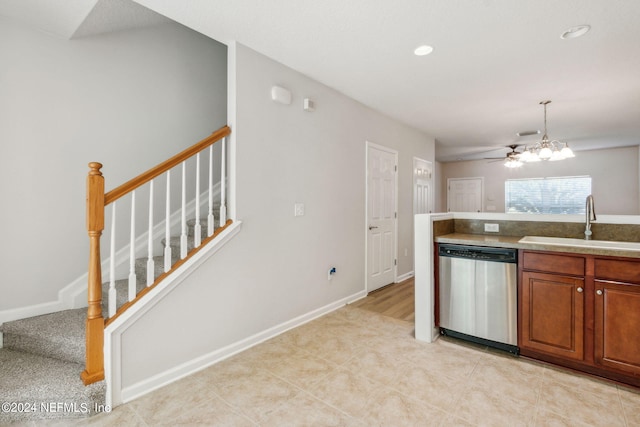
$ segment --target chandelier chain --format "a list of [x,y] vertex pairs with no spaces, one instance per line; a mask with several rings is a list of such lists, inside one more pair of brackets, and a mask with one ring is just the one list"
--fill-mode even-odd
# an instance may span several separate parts
[[542,104],[544,109],[544,133],[543,140],[546,139],[547,139],[547,104],[548,104],[552,101],[548,100],[545,100],[547,101],[541,101],[540,104]]

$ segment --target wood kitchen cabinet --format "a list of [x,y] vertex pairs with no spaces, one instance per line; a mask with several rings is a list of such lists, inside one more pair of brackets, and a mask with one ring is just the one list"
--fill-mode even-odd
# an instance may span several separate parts
[[542,360],[620,381],[640,387],[640,259],[611,257],[555,252],[546,252],[524,250],[520,252],[518,343],[521,355]]
[[523,251],[521,258],[521,275],[519,285],[519,346],[521,350],[528,349],[574,360],[584,360],[584,289],[585,259],[580,256]]
[[640,376],[640,263],[631,261],[621,260],[595,259],[595,291],[594,312],[595,318],[594,329],[595,337],[594,341],[595,363],[604,367],[625,371]]
[[529,348],[559,356],[577,360],[584,360],[584,300],[583,296],[584,280],[570,277],[531,272],[523,272],[520,290],[521,300],[521,321],[519,346]]

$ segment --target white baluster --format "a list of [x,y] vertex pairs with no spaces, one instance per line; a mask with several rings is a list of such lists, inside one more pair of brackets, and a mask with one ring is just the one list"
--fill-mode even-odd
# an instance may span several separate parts
[[186,161],[182,163],[182,192],[181,215],[181,228],[180,251],[180,256],[183,260],[187,255],[188,250],[187,245],[187,237],[186,214]]
[[213,211],[213,144],[209,149],[209,186],[208,223],[208,236],[213,235],[215,226],[215,221]]
[[201,235],[200,212],[200,153],[197,153],[196,158],[196,195],[195,200],[196,204],[195,211],[194,239],[194,247],[199,247],[201,244]]
[[150,286],[154,281],[155,268],[153,256],[153,200],[154,182],[152,179],[150,182],[149,204],[148,235],[148,249],[147,272],[147,286]]
[[166,214],[165,222],[166,220],[165,237],[164,260],[164,272],[168,272],[171,268],[172,259],[172,250],[170,244],[170,171],[167,171],[166,192],[166,209],[165,216]]
[[116,203],[114,200],[112,207],[112,211],[110,249],[110,279],[108,297],[108,317],[113,317],[116,311],[117,299],[116,300],[117,294],[115,284],[115,246],[116,224]]
[[128,281],[128,300],[131,301],[135,299],[136,293],[136,285],[135,262],[135,191],[136,190],[132,191],[131,205],[130,246],[130,269]]
[[226,137],[221,140],[222,145],[221,150],[221,175],[220,190],[221,198],[220,214],[220,219],[219,223],[223,227],[226,222]]

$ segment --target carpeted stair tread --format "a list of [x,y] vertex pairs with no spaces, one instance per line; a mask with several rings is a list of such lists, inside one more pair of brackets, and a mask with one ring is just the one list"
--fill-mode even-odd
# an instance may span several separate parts
[[[147,276],[146,275],[148,258],[139,258],[135,260],[135,272],[137,279],[138,287],[138,291],[144,288],[146,285]],[[154,280],[164,272],[164,256],[153,256],[154,264]],[[172,250],[171,263],[172,267],[179,259],[179,252]]]
[[[195,246],[195,242],[194,238],[195,234],[195,229],[196,219],[191,219],[187,221],[187,247],[189,253]],[[170,245],[172,249],[172,254],[180,254],[181,236],[179,235],[174,235],[170,237],[169,245]],[[208,223],[207,218],[201,218],[199,222],[201,226],[201,241],[204,241],[208,236]],[[166,238],[163,238],[161,241],[162,247],[166,246]],[[218,227],[218,222],[216,221],[215,229],[219,228]]]
[[[0,425],[5,425],[11,422],[47,418],[58,418],[81,417],[92,415],[96,404],[104,406],[105,398],[105,385],[104,380],[85,387],[80,378],[80,374],[84,369],[83,364],[68,362],[5,348],[0,348],[0,364],[2,372],[0,376],[0,401],[5,402],[28,403],[31,409],[34,403],[36,411],[30,412],[14,412],[0,411]],[[72,412],[63,412],[45,411],[41,403],[48,405],[53,404],[53,409],[59,408],[58,403],[67,404],[67,409],[73,408]],[[90,413],[82,413],[85,407]]]
[[[119,308],[128,301],[128,279],[121,279],[114,282],[116,290],[116,307]],[[103,311],[103,315],[106,319],[108,311],[108,297],[110,282],[105,282],[107,283],[103,283],[102,290]],[[137,292],[139,292],[146,286],[143,282],[137,279],[136,288]]]
[[3,333],[3,347],[15,350],[83,364],[85,360],[85,321],[87,313],[87,308],[80,308],[53,313],[4,323],[0,328]]
[[[181,242],[181,236],[171,236],[169,244],[172,250],[172,254],[178,254],[178,259],[180,254]],[[195,246],[193,236],[187,236],[187,251],[190,252]],[[202,241],[207,237],[205,229],[202,237]],[[164,247],[166,244],[166,239],[162,239],[161,243]]]
[[[207,236],[208,226],[208,220],[206,216],[200,218],[201,232],[201,236],[203,240]],[[187,233],[189,237],[193,237],[195,234],[195,227],[196,221],[194,217],[193,219],[187,220],[187,229],[188,233]],[[215,227],[213,228],[218,228],[219,220],[219,211],[214,211],[214,215],[215,221],[214,220]]]

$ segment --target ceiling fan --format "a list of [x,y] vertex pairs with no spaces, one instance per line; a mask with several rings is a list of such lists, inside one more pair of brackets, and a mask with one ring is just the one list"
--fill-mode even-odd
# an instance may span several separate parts
[[503,161],[506,167],[518,167],[522,164],[519,159],[522,153],[515,150],[521,145],[514,144],[506,146],[512,150],[507,153],[505,157],[496,157],[484,158],[492,162]]

